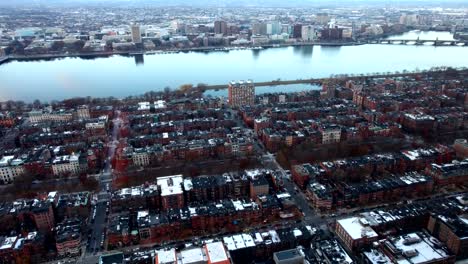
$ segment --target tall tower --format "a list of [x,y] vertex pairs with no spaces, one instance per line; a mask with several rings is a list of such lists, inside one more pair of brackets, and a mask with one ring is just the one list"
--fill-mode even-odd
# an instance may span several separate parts
[[136,24],[134,24],[131,26],[131,30],[132,42],[136,44],[141,44],[142,42],[142,40],[140,26]]
[[252,80],[246,80],[248,81],[230,82],[228,88],[228,95],[229,103],[232,107],[253,106],[255,103],[255,88]]
[[227,22],[225,21],[215,21],[214,24],[214,30],[215,34],[221,34],[226,35],[227,31]]

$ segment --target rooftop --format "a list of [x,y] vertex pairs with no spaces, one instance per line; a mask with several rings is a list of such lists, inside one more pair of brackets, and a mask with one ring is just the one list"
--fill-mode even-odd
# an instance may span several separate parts
[[161,196],[166,196],[171,195],[182,194],[183,192],[183,185],[182,187],[183,180],[183,176],[181,175],[175,175],[171,176],[161,177],[157,178],[157,185],[159,185],[161,189]]
[[214,264],[219,262],[226,261],[228,260],[228,256],[227,256],[225,248],[222,242],[214,242],[210,243],[206,243],[205,247],[209,262]]
[[440,241],[426,233],[418,232],[420,233],[413,233],[393,238],[389,238],[384,242],[386,247],[390,249],[391,254],[397,259],[399,264],[409,264],[426,263],[447,258],[449,257],[449,253],[442,248],[442,244]]
[[357,217],[353,217],[349,218],[343,219],[337,221],[339,225],[341,225],[343,228],[354,240],[359,239],[366,237],[369,238],[378,237],[377,233],[369,226],[369,224],[366,219]]
[[274,254],[278,260],[283,261],[294,259],[298,257],[302,257],[302,255],[298,249],[292,249],[283,251],[277,252],[274,253]]
[[177,259],[176,256],[176,252],[174,248],[170,249],[164,250],[158,250],[157,253],[155,261],[155,264],[169,264],[176,263]]

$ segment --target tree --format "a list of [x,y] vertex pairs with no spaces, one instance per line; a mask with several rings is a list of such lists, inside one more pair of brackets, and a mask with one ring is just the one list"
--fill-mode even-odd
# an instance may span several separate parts
[[33,106],[33,107],[37,109],[41,108],[42,104],[41,104],[40,100],[36,99],[35,101],[34,99]]
[[182,93],[186,93],[193,88],[193,85],[191,84],[184,84],[183,86],[182,84],[179,88],[179,91]]

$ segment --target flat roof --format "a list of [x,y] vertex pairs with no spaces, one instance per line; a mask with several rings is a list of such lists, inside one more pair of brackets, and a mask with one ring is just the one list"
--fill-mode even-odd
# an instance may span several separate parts
[[434,245],[434,241],[440,244],[437,239],[429,235],[429,239],[424,238],[415,233],[411,233],[406,235],[398,237],[394,244],[396,248],[402,250],[402,254],[406,258],[397,262],[400,263],[425,263],[439,259],[443,259],[448,257],[448,253],[441,249],[437,249]]
[[0,161],[0,166],[7,166],[12,159],[13,161],[14,156],[4,156]]
[[176,252],[174,248],[166,250],[158,250],[157,253],[155,261],[155,264],[163,264],[176,263],[177,259],[176,258]]
[[228,259],[224,246],[222,242],[212,242],[214,243],[209,243],[205,245],[206,250],[208,257],[210,263],[214,264],[218,262],[221,262],[229,260]]
[[293,259],[299,257],[303,257],[300,252],[296,249],[292,249],[283,251],[277,252],[274,253],[274,254],[278,260],[286,260]]
[[183,193],[183,189],[182,185],[183,181],[183,176],[181,175],[175,175],[171,176],[161,177],[157,178],[157,183],[161,188],[161,196],[165,196],[177,194],[181,194]]
[[194,249],[189,249],[181,251],[180,254],[182,262],[182,264],[197,263],[199,263],[205,261],[205,254],[204,254],[202,249],[200,248],[192,248]]
[[366,219],[362,218],[356,217],[352,217],[350,218],[342,219],[337,221],[339,225],[341,225],[346,232],[355,240],[356,239],[360,239],[364,237],[370,238],[377,237],[378,235],[370,226],[369,227]]

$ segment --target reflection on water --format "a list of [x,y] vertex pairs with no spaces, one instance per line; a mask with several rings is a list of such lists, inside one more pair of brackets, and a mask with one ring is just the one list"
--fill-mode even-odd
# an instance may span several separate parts
[[[109,96],[121,97],[142,94],[148,91],[158,91],[167,86],[174,88],[187,83],[226,84],[232,80],[252,79],[257,82],[280,79],[289,80],[322,77],[327,77],[333,74],[354,74],[422,69],[438,66],[467,67],[468,47],[445,47],[393,45],[362,45],[360,46],[326,47],[320,46],[274,48],[257,51],[247,50],[235,50],[227,52],[198,52],[129,56],[113,56],[104,58],[88,57],[84,58],[74,57],[51,60],[13,61],[0,65],[0,98],[19,99],[26,101],[60,99],[78,96],[104,97]],[[284,91],[285,87],[279,86],[280,91]],[[67,79],[63,78],[65,72]]]
[[295,46],[293,47],[293,51],[294,55],[300,55],[304,57],[305,58],[310,57],[311,54],[312,56],[313,50],[313,46],[311,45],[309,46]]
[[140,66],[144,65],[144,55],[142,54],[136,54],[135,56],[134,54],[135,64],[135,65]]
[[340,54],[341,46],[320,46],[320,48],[321,52],[326,53],[327,56],[336,56]]
[[256,60],[257,58],[258,60],[261,50],[252,50],[252,58]]

